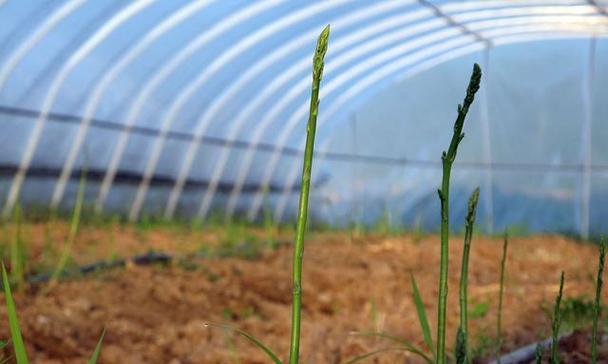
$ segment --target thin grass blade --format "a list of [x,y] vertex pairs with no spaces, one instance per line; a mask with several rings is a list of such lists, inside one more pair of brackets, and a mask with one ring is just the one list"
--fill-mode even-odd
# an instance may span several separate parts
[[423,359],[428,363],[433,363],[434,360],[410,342],[404,339],[387,333],[381,332],[354,332],[353,335],[372,337],[380,338],[388,340],[401,346],[401,350],[404,350],[410,352],[419,356]]
[[435,350],[434,346],[430,327],[426,313],[423,301],[419,290],[414,275],[410,274],[411,281],[413,292],[413,298],[416,308],[418,319],[422,330],[425,343],[427,347],[435,357]]
[[226,324],[206,323],[205,324],[206,327],[219,328],[233,332],[239,335],[244,338],[252,344],[260,349],[267,354],[268,357],[276,364],[282,364],[282,361],[278,357],[269,347],[264,344],[259,340],[252,335],[244,331]]
[[25,347],[19,326],[18,318],[10,287],[9,280],[3,263],[2,266],[2,275],[3,285],[6,303],[10,329],[16,361],[17,364],[29,364]]
[[104,329],[98,341],[94,351],[91,357],[87,362],[87,364],[96,364],[98,360],[101,350],[102,345],[105,335],[105,329]]
[[17,290],[21,290],[25,286],[24,269],[25,256],[22,238],[22,211],[19,203],[17,203],[14,208],[12,218],[14,225],[14,233],[12,237],[10,254],[11,260],[11,281],[15,282]]
[[84,201],[84,196],[86,184],[87,169],[86,164],[81,173],[77,195],[77,197],[72,214],[69,234],[58,262],[52,274],[49,284],[45,289],[45,293],[48,293],[57,283],[64,271],[68,261],[71,256],[72,249],[79,229],[82,212]]
[[393,347],[389,348],[385,348],[372,351],[355,357],[341,364],[353,364],[369,358],[376,355],[388,352],[395,351],[407,351],[409,350],[403,348],[397,347]]

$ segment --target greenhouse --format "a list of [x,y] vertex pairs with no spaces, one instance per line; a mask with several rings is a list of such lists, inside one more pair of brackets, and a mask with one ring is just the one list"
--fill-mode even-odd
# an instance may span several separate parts
[[5,214],[19,201],[26,206],[70,207],[74,202],[80,172],[88,170],[86,201],[100,211],[127,215],[132,219],[147,216],[208,218],[211,214],[240,215],[256,220],[266,205],[278,220],[294,217],[307,109],[310,52],[317,32],[326,24],[332,24],[332,46],[327,56],[313,184],[314,216],[327,223],[371,222],[388,214],[395,223],[431,227],[438,210],[433,182],[439,175],[441,144],[446,140],[459,89],[473,61],[481,64],[486,76],[480,100],[470,116],[469,142],[456,169],[455,185],[464,191],[482,185],[481,214],[489,231],[523,223],[533,230],[556,230],[582,233],[601,232],[608,198],[605,186],[608,169],[601,122],[607,119],[608,55],[608,15],[600,2],[572,1],[227,1],[174,1],[90,2],[75,0],[44,3],[8,1],[2,5],[0,100],[3,123],[2,191]]
[[[80,265],[93,261],[120,258],[119,266],[129,267],[131,256],[150,251],[133,262],[177,261],[173,254],[209,250],[201,241],[209,238],[249,255],[249,240],[270,240],[273,249],[296,236],[296,250],[307,226],[328,239],[336,233],[350,242],[402,234],[413,241],[442,238],[441,257],[448,253],[447,233],[481,236],[490,241],[504,233],[541,240],[537,248],[556,246],[596,261],[595,253],[564,238],[597,242],[608,230],[608,125],[608,0],[133,0],[127,1],[57,0],[35,1],[0,0],[0,211],[5,228],[0,235],[0,253],[19,286],[49,281],[54,288],[69,267],[88,273],[98,268]],[[108,363],[170,362],[162,354],[125,359],[118,344],[105,356]],[[240,362],[229,355],[188,359],[175,351],[176,363]],[[54,356],[36,342],[37,359],[82,358],[82,352]],[[525,340],[510,330],[504,352]],[[223,316],[239,322],[244,314],[226,306]],[[15,250],[26,238],[34,241],[28,254]],[[185,235],[183,246],[174,241],[173,227]],[[309,362],[329,362],[328,356],[309,356]],[[312,153],[312,171],[308,177],[306,151]],[[466,117],[461,136],[456,118]],[[151,245],[136,245],[143,233]],[[439,356],[445,347],[422,352]],[[32,261],[19,268],[20,254]],[[80,222],[96,232],[79,231]],[[78,248],[79,238],[93,241]],[[310,351],[318,337],[305,343]],[[336,363],[358,350],[347,351]],[[324,310],[339,312],[331,303]],[[551,234],[550,243],[539,237]]]

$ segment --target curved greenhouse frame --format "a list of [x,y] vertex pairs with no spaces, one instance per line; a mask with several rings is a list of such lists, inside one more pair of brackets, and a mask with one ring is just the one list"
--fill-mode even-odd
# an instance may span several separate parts
[[532,230],[559,230],[583,234],[605,232],[602,222],[608,200],[608,155],[602,140],[608,116],[608,3],[597,0],[453,1],[407,0],[354,1],[350,0],[315,1],[260,0],[100,1],[73,0],[30,2],[2,1],[0,9],[0,119],[4,122],[1,189],[4,215],[8,215],[18,201],[26,205],[64,209],[74,203],[80,173],[87,172],[86,200],[99,212],[127,214],[132,220],[145,216],[209,218],[213,214],[259,219],[264,208],[270,209],[278,221],[294,216],[304,142],[310,82],[310,55],[319,30],[328,23],[333,27],[322,87],[311,207],[317,219],[336,224],[371,222],[388,215],[393,223],[433,228],[439,208],[435,193],[440,167],[440,150],[449,136],[458,94],[472,62],[480,63],[485,72],[479,104],[474,107],[467,148],[455,169],[455,198],[464,200],[475,185],[482,185],[480,214],[488,231],[522,223]]

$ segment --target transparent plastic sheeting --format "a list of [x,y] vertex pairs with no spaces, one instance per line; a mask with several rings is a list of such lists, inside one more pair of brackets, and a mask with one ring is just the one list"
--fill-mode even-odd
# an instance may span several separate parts
[[567,231],[584,234],[602,232],[604,183],[608,169],[608,153],[604,153],[608,98],[608,3],[604,1],[503,1],[355,0],[109,1],[66,0],[29,2],[10,0],[0,2],[0,120],[3,124],[0,160],[3,212],[7,216],[18,201],[29,206],[68,208],[73,205],[80,172],[87,170],[86,202],[100,212],[124,214],[135,220],[143,216],[208,218],[213,215],[258,219],[266,210],[279,220],[294,218],[309,99],[311,58],[317,34],[328,23],[332,30],[322,86],[311,205],[316,219],[334,224],[367,223],[386,217],[394,224],[434,228],[439,214],[435,190],[440,178],[440,153],[449,140],[457,103],[461,101],[473,61],[481,64],[484,72],[482,89],[465,127],[467,135],[454,170],[454,219],[461,221],[467,196],[477,184],[481,186],[480,221],[491,232],[514,224],[533,230]]

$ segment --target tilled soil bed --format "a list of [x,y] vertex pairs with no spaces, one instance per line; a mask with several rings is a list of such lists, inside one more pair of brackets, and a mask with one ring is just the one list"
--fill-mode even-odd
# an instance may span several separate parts
[[[283,355],[288,352],[291,291],[290,275],[292,250],[288,245],[274,250],[266,250],[256,260],[231,257],[193,260],[188,264],[129,266],[62,282],[49,293],[43,295],[41,287],[30,287],[15,295],[23,331],[29,354],[33,363],[84,363],[103,328],[107,330],[100,363],[269,363],[264,354],[247,342],[222,329],[206,327],[205,322],[226,323],[251,333]],[[388,237],[368,236],[353,238],[345,233],[313,234],[307,243],[304,260],[304,303],[301,350],[303,363],[340,363],[371,350],[391,346],[385,341],[353,335],[356,331],[385,331],[422,345],[422,337],[411,295],[410,273],[415,274],[433,328],[436,314],[439,254],[439,238],[433,235],[415,239],[411,236]],[[566,270],[565,297],[593,297],[597,254],[596,247],[557,236],[512,237],[509,248],[503,322],[505,337],[502,351],[507,352],[550,335],[550,321],[545,309],[552,306],[557,289],[560,271]],[[469,286],[469,299],[476,312],[471,317],[472,345],[482,357],[491,357],[495,330],[499,267],[503,239],[475,236],[472,247]],[[462,239],[455,236],[450,241],[449,344],[453,343],[458,321],[458,286]],[[402,352],[381,354],[367,363],[419,363],[418,359]],[[9,337],[5,304],[0,304],[0,338]],[[158,234],[151,247],[177,249],[174,243],[163,243]],[[125,254],[147,246],[125,243]],[[115,246],[120,250],[122,237],[118,233]],[[76,248],[75,256],[83,259],[84,254]],[[41,254],[39,248],[33,248],[32,255]]]

